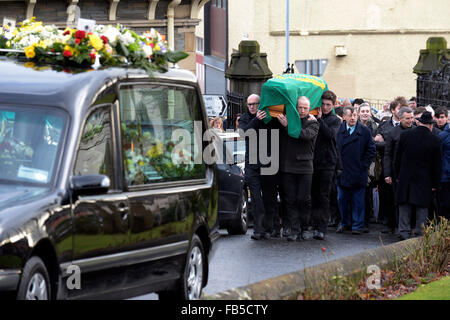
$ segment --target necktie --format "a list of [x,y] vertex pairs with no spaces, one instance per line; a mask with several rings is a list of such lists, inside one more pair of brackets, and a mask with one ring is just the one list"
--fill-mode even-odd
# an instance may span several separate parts
[[351,134],[351,128],[348,128],[348,132],[350,136]]

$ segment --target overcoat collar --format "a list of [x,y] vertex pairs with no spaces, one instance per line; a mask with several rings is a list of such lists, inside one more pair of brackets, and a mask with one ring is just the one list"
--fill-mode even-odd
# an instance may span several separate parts
[[352,134],[350,135],[347,130],[347,125],[345,121],[344,121],[342,126],[341,129],[341,133],[343,136],[343,145],[345,145],[351,143],[359,138],[360,135],[361,137],[362,131],[362,125],[358,119],[355,128]]

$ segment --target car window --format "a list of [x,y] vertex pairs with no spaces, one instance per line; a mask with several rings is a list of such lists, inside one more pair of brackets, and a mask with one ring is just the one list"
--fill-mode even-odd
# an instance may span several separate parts
[[239,135],[226,133],[218,133],[215,131],[210,131],[216,136],[214,139],[214,144],[216,152],[216,160],[219,163],[234,164],[246,161],[245,160],[245,140],[240,138]]
[[[202,160],[194,159],[194,155],[201,154],[202,139],[201,122],[202,116],[197,91],[192,87],[184,87],[155,84],[142,85],[136,84],[132,85],[121,85],[120,90],[120,110],[122,137],[122,146],[124,158],[125,177],[128,185],[138,185],[163,182],[205,178],[206,167]],[[194,134],[195,121],[201,127],[199,136]]]
[[108,176],[111,182],[111,187],[114,188],[113,151],[111,121],[111,109],[109,105],[106,106],[98,107],[88,117],[84,125],[81,136],[74,168],[74,175],[101,174]]
[[29,183],[46,184],[50,183],[55,170],[59,152],[63,138],[63,134],[67,119],[66,115],[60,110],[49,108],[40,108],[0,107],[0,179],[8,180],[21,183]]

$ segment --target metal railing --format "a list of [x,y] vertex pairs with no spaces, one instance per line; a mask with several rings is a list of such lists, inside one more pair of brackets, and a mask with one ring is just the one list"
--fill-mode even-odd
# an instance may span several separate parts
[[422,74],[418,76],[417,81],[417,101],[418,105],[430,105],[434,108],[441,107],[445,107],[450,108],[450,62],[447,62],[440,70],[436,70],[426,74]]
[[244,96],[237,93],[233,93],[231,92],[227,94],[227,128],[224,129],[232,128],[236,127],[235,126],[234,122],[237,114],[240,113],[244,113]]

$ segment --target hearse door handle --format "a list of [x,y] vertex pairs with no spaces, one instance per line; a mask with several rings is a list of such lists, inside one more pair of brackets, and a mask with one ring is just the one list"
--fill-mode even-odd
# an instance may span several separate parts
[[128,217],[129,210],[128,206],[124,203],[120,203],[119,205],[119,209],[118,210],[122,219],[122,220],[126,220]]

